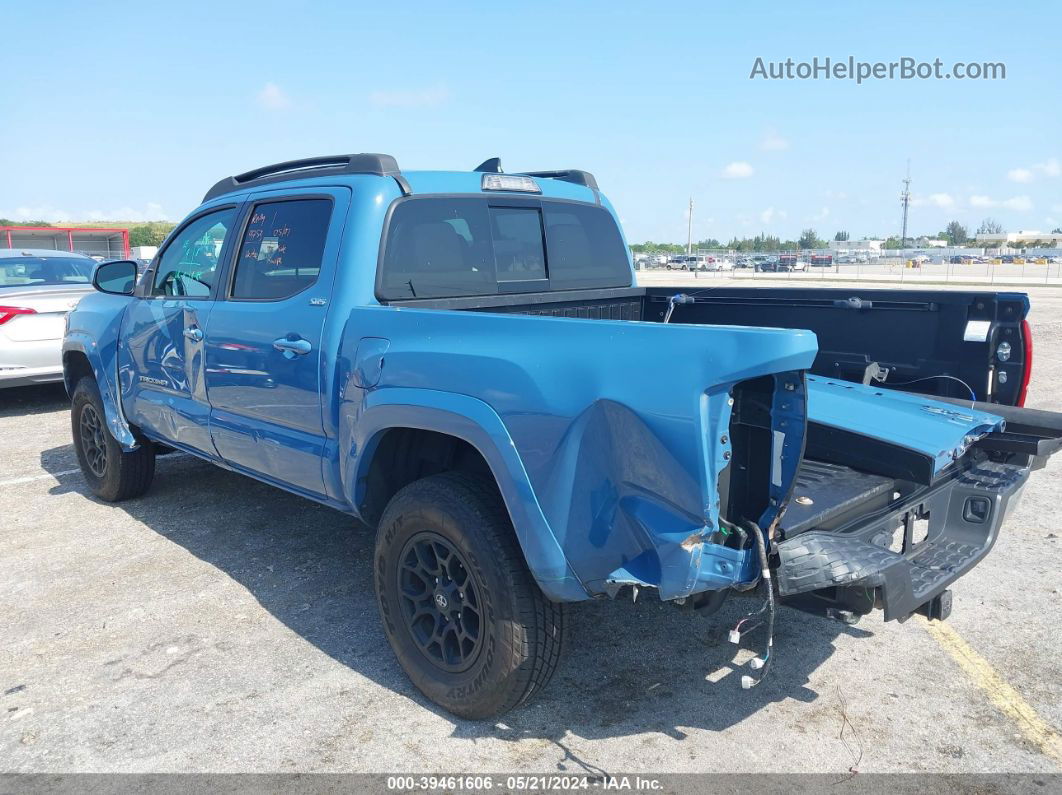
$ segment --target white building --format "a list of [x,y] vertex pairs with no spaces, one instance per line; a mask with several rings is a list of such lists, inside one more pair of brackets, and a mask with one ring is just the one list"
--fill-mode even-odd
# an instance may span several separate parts
[[835,252],[842,253],[875,252],[880,252],[885,241],[877,239],[860,239],[858,240],[849,240],[841,241],[833,240],[829,241],[829,249]]
[[1016,232],[986,233],[978,233],[975,240],[980,244],[989,247],[997,247],[1001,245],[1020,248],[1039,241],[1039,246],[1057,247],[1062,246],[1062,234],[1052,233],[1045,233],[1034,230],[1020,230]]

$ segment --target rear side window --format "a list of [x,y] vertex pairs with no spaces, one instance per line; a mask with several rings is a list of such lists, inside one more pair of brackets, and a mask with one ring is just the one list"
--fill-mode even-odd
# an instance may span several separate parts
[[546,200],[510,200],[492,197],[432,198],[405,199],[394,206],[387,229],[378,282],[378,296],[384,300],[485,295],[516,292],[629,286],[631,277],[626,249],[613,216],[602,207]]
[[329,199],[299,199],[258,204],[254,207],[242,240],[236,266],[231,297],[239,299],[277,300],[297,294],[316,282],[319,277],[332,206]]

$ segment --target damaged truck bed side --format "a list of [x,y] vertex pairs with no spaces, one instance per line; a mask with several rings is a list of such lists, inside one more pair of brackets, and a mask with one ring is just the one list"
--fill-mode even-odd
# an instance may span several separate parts
[[916,611],[946,617],[949,585],[988,553],[1014,497],[1062,441],[1062,416],[1021,408],[1032,367],[1024,294],[893,291],[638,288],[615,213],[588,173],[570,170],[507,175],[491,160],[473,172],[402,172],[388,155],[351,155],[280,164],[222,180],[170,237],[139,283],[126,263],[109,263],[97,269],[97,288],[70,316],[63,352],[76,449],[88,483],[103,499],[125,499],[149,489],[156,452],[178,449],[353,514],[377,529],[375,581],[386,634],[403,668],[426,696],[459,715],[482,718],[513,708],[547,683],[559,657],[564,615],[558,604],[649,588],[662,599],[710,612],[730,591],[763,588],[768,648],[776,595],[803,609],[852,617],[881,607],[887,619],[904,619]]

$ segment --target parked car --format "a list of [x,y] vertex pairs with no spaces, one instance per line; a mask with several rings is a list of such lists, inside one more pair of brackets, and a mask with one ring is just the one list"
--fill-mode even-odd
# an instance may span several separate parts
[[0,388],[62,381],[61,347],[66,314],[75,306],[82,296],[92,292],[91,277],[96,263],[87,256],[46,249],[0,249]]
[[833,256],[830,254],[811,254],[809,262],[811,266],[833,266]]
[[[782,649],[771,641],[776,595],[796,608],[855,619],[880,607],[888,621],[920,613],[942,620],[950,611],[949,585],[987,556],[1015,495],[1062,441],[1062,414],[1021,409],[1033,361],[1025,295],[1012,292],[719,288],[637,287],[614,210],[587,172],[403,172],[390,156],[361,154],[288,162],[220,180],[169,237],[147,277],[137,282],[135,262],[103,263],[93,276],[96,289],[70,314],[63,355],[75,449],[87,486],[100,500],[117,501],[148,493],[158,450],[178,449],[353,515],[376,530],[373,572],[384,632],[402,668],[428,699],[465,718],[488,718],[518,705],[546,686],[561,655],[565,602],[648,592],[667,602],[710,613],[733,591],[760,588],[763,601],[758,674],[741,679],[753,688]],[[868,363],[887,362],[884,379],[864,387]],[[199,503],[209,504],[211,480],[188,483]],[[251,520],[230,532],[253,534]]]
[[793,254],[785,254],[779,256],[773,270],[780,272],[806,271],[808,266],[806,261]]

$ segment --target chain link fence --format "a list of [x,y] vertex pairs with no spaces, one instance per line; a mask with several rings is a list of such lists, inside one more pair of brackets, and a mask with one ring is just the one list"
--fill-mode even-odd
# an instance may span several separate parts
[[1015,285],[1062,284],[1062,249],[1047,249],[1017,254],[979,256],[971,254],[936,254],[918,250],[841,254],[828,250],[815,250],[760,252],[741,252],[701,249],[692,258],[672,254],[664,263],[654,254],[635,263],[640,274],[666,274],[679,271],[704,280],[723,278],[774,281],[860,281],[907,283],[1011,284]]

